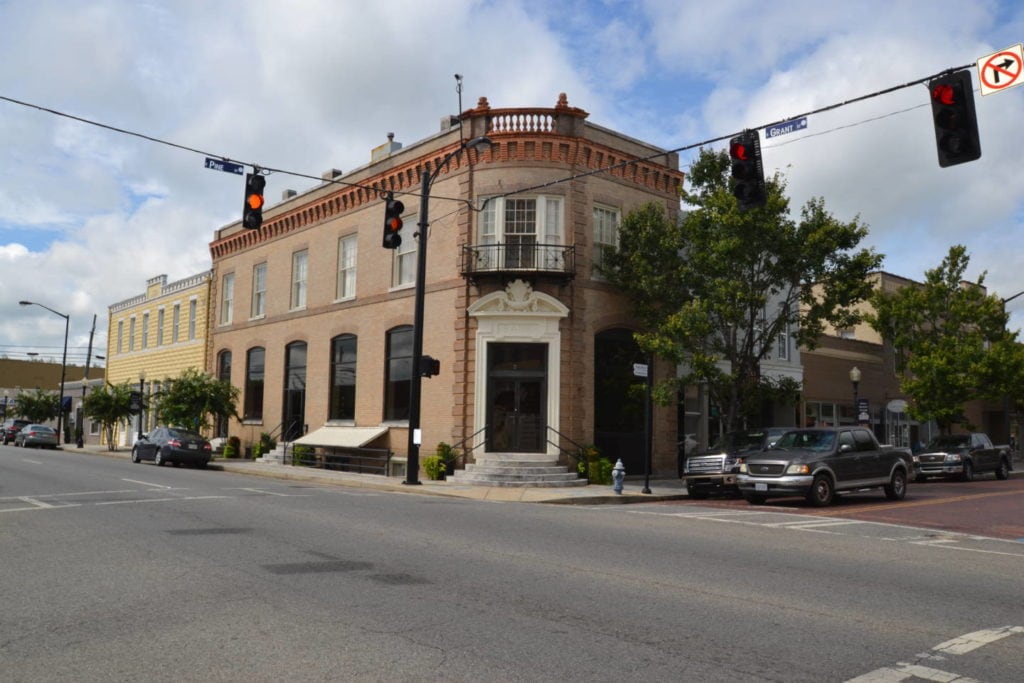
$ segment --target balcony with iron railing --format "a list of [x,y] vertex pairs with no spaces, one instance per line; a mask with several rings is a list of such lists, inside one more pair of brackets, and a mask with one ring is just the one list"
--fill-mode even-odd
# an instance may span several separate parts
[[525,243],[497,243],[491,244],[463,245],[462,249],[460,269],[461,275],[473,281],[489,276],[497,278],[518,277],[549,277],[566,281],[575,278],[575,247],[570,245]]

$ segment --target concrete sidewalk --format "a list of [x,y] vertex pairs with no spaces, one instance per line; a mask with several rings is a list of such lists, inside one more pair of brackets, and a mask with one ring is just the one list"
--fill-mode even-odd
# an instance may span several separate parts
[[[210,469],[302,482],[414,494],[456,497],[491,501],[559,504],[622,504],[687,498],[685,488],[679,479],[650,478],[649,483],[650,493],[643,493],[644,477],[627,477],[621,494],[616,494],[611,486],[593,485],[578,487],[497,487],[460,484],[422,479],[419,485],[408,485],[400,478],[256,462],[251,460],[215,459],[209,465]],[[104,447],[88,445],[81,449],[65,443],[60,449],[70,454],[87,452],[93,454],[130,460],[130,448],[111,452]]]

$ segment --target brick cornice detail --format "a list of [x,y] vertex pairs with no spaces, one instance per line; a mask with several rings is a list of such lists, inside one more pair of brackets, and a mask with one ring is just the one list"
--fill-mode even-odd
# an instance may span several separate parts
[[[643,187],[654,193],[677,196],[684,179],[684,173],[647,160],[639,160],[618,150],[578,137],[543,133],[493,132],[488,134],[494,144],[482,154],[470,149],[451,160],[439,175],[448,175],[465,171],[469,165],[477,166],[504,163],[548,165],[563,165],[575,170],[574,174],[604,171],[611,177]],[[452,144],[355,185],[349,185],[321,198],[267,218],[260,230],[241,230],[209,244],[213,261],[272,240],[279,236],[343,215],[372,202],[379,202],[387,192],[419,194],[423,169],[433,170],[457,145]]]

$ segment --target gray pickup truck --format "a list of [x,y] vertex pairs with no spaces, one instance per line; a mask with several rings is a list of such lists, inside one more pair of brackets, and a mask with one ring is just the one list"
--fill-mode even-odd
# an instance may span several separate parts
[[760,504],[770,497],[803,496],[813,506],[828,506],[838,492],[882,488],[889,499],[901,500],[905,497],[912,466],[912,456],[909,449],[879,445],[873,433],[868,428],[852,426],[833,428],[794,429],[784,433],[771,450],[746,456],[737,476],[739,491],[750,504]]
[[688,495],[694,499],[703,499],[713,493],[736,492],[736,479],[741,461],[746,455],[769,449],[780,436],[791,428],[774,427],[770,428],[745,431],[728,432],[721,436],[711,448],[687,456],[683,464],[681,479],[685,482]]
[[915,480],[922,481],[931,476],[957,477],[963,481],[972,481],[976,473],[991,472],[1000,480],[1008,479],[1012,466],[1012,460],[1008,446],[994,446],[988,436],[983,433],[966,433],[968,434],[942,435],[933,438],[923,451],[914,456]]

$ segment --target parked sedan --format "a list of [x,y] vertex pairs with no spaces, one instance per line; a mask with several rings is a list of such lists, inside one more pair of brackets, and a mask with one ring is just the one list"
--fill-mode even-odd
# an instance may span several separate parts
[[23,427],[31,423],[27,419],[13,418],[5,421],[0,429],[0,437],[4,445],[13,442],[18,432]]
[[27,424],[18,431],[14,439],[14,445],[24,447],[34,447],[56,449],[58,444],[57,432],[52,428],[48,426],[39,424]]
[[200,468],[206,467],[212,456],[211,443],[200,435],[181,428],[171,427],[158,427],[148,434],[144,435],[133,447],[131,455],[132,462],[138,463],[144,460],[153,460],[159,467],[169,462],[177,465],[190,464]]

